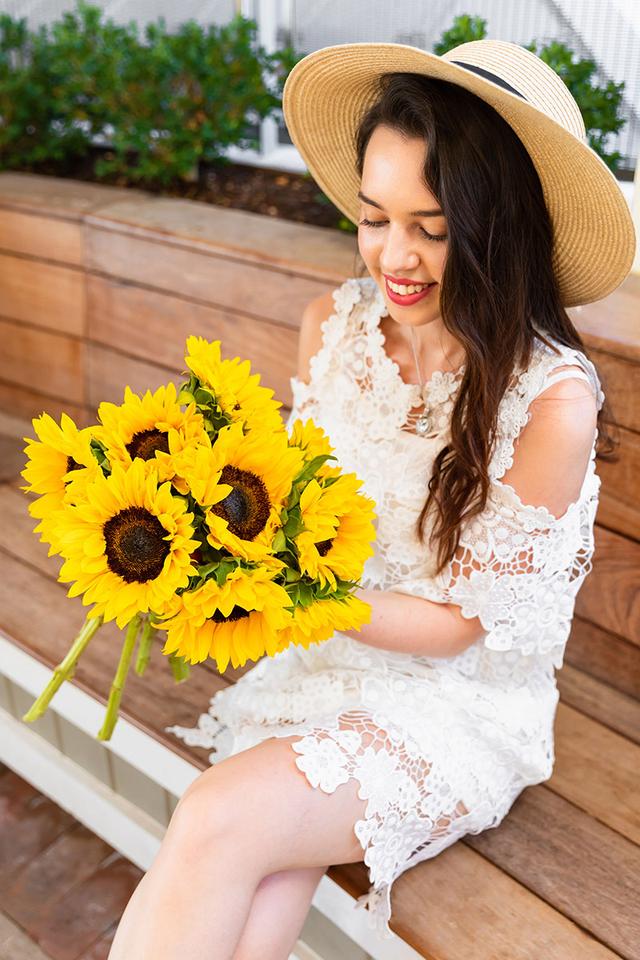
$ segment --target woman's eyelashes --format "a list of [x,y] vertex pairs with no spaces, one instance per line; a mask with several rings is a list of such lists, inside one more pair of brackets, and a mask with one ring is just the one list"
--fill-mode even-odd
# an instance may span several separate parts
[[[420,226],[418,227],[424,237],[427,239],[438,242],[447,240],[447,234],[439,235],[433,235],[429,233]],[[384,225],[387,221],[372,221],[364,217],[359,223],[359,225],[367,226],[376,228]]]

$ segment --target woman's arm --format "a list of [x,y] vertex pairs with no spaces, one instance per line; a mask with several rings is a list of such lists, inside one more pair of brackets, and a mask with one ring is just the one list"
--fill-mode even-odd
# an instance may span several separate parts
[[356,588],[355,595],[372,606],[371,622],[357,629],[343,631],[346,635],[372,646],[393,651],[410,653],[416,656],[453,657],[478,640],[486,632],[482,627],[478,618],[462,618],[458,605],[439,603],[409,595],[390,591]]
[[[511,468],[505,473],[501,482],[512,487],[525,504],[544,507],[558,518],[579,495],[592,449],[597,418],[596,402],[590,386],[580,379],[566,378],[545,389],[530,405],[531,417],[519,436]],[[371,622],[358,630],[344,631],[351,637],[380,648],[412,653],[417,656],[442,657],[455,656],[490,632],[482,626],[481,617],[463,617],[459,604],[432,601],[405,593],[357,588],[356,595],[372,605]],[[517,587],[518,572],[528,574],[527,589],[535,571],[531,536],[522,530],[522,539],[526,541],[521,554],[504,567],[509,586],[506,596]],[[501,560],[470,563],[462,546],[456,556],[463,569],[459,579],[477,569],[478,576],[491,569],[500,570]],[[498,616],[488,603],[487,618]],[[571,369],[569,364],[556,369]],[[489,590],[489,583],[479,589]],[[495,572],[498,586],[501,577]],[[539,536],[547,536],[543,529]],[[534,627],[537,620],[531,616]]]

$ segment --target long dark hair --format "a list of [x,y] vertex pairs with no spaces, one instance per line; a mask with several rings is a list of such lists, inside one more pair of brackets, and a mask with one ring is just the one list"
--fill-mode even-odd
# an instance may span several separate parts
[[[546,334],[588,356],[584,343],[564,309],[552,265],[553,230],[538,174],[526,149],[508,123],[486,102],[457,85],[404,71],[380,76],[376,101],[363,114],[356,134],[357,172],[362,177],[366,146],[375,128],[381,123],[411,138],[421,138],[427,143],[423,180],[439,202],[447,221],[448,251],[439,291],[443,325],[465,347],[467,363],[451,418],[451,440],[436,456],[425,502],[417,522],[417,536],[424,545],[426,515],[434,505],[437,511],[431,534],[436,545],[436,573],[440,573],[457,552],[461,524],[484,510],[490,486],[488,468],[496,437],[498,407],[517,365],[527,368],[532,357],[536,327],[547,344]],[[601,459],[614,460],[619,439],[606,432],[604,421],[613,421],[607,399],[599,413],[596,453]],[[367,273],[360,255],[356,275]]]

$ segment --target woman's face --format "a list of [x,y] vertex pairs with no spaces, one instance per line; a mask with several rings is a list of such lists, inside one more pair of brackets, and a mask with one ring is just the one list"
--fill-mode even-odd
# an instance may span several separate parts
[[[379,125],[372,134],[366,148],[360,190],[360,211],[358,231],[358,244],[361,256],[384,296],[388,312],[398,322],[412,326],[421,325],[439,318],[439,287],[447,254],[446,222],[438,202],[422,180],[426,146],[422,139],[407,139],[387,126]],[[394,301],[394,292],[387,284],[395,280],[409,280],[417,284],[435,284],[426,295],[413,299],[414,303]],[[401,290],[399,299],[407,301],[406,292]]]

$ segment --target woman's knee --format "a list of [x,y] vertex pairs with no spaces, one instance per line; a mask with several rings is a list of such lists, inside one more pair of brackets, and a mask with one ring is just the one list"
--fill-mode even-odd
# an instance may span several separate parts
[[173,812],[168,828],[180,842],[200,844],[210,841],[215,842],[231,838],[234,831],[242,821],[242,812],[233,792],[212,767],[206,770],[193,781],[181,796]]

